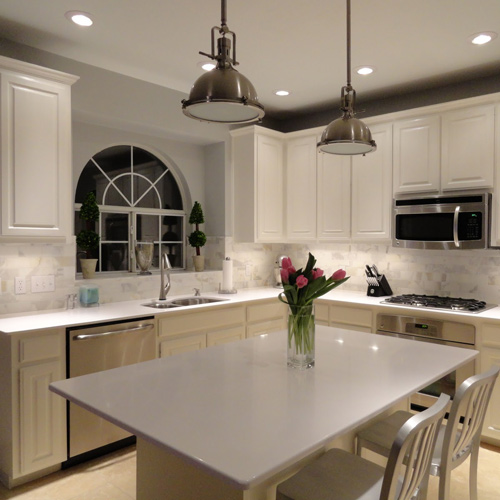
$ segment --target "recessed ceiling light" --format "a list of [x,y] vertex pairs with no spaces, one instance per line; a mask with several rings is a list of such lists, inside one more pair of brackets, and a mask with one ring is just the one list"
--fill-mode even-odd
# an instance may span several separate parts
[[65,17],[70,20],[76,24],[80,26],[88,27],[92,25],[93,23],[89,13],[78,11],[69,11],[65,13]]
[[198,63],[198,66],[202,68],[205,71],[210,71],[216,67],[216,63],[212,61],[202,61]]
[[484,32],[480,33],[477,33],[469,37],[469,41],[474,44],[477,45],[482,45],[487,43],[491,41],[497,37],[497,33],[493,32]]
[[286,96],[290,95],[290,92],[286,90],[276,90],[275,93],[275,95],[280,96]]
[[358,67],[354,70],[360,75],[368,75],[374,72],[375,70],[375,68],[371,66],[359,66],[361,67]]

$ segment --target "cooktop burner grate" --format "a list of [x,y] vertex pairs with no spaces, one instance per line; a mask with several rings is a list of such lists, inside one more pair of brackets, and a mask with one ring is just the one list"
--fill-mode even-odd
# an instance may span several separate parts
[[404,294],[402,295],[389,297],[381,302],[383,303],[408,307],[429,308],[436,309],[457,311],[475,313],[479,313],[497,306],[493,304],[488,304],[483,301],[472,299],[433,296],[413,294]]

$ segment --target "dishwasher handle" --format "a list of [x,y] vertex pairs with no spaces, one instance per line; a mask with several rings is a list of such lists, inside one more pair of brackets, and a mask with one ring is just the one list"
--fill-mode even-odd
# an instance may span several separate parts
[[123,334],[125,333],[146,331],[150,330],[154,328],[154,324],[149,324],[145,325],[141,325],[137,327],[123,329],[121,330],[102,332],[100,333],[82,334],[77,335],[71,340],[76,341],[88,340],[92,339],[105,337]]

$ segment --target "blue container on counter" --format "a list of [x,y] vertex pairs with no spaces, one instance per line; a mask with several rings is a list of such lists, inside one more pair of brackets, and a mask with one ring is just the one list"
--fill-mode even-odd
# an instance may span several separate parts
[[90,307],[99,305],[99,290],[98,286],[94,285],[82,285],[79,289],[79,296],[80,304],[84,307]]

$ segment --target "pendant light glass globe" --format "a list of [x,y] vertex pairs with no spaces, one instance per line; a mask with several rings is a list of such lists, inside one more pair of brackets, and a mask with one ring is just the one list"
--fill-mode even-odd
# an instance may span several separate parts
[[[259,120],[265,115],[264,108],[259,102],[256,91],[251,82],[243,75],[234,69],[233,65],[237,65],[236,56],[236,40],[234,32],[229,30],[226,23],[226,0],[221,0],[221,27],[212,27],[212,54],[199,53],[218,62],[214,69],[198,78],[191,89],[189,99],[182,101],[182,109],[185,116],[203,121],[229,124],[236,123],[247,123]],[[219,32],[221,36],[217,41],[218,54],[215,54],[215,31]],[[233,49],[231,55],[231,41],[227,35],[232,35],[233,43]]]
[[354,106],[356,93],[351,84],[351,25],[350,21],[351,15],[350,0],[346,0],[347,8],[347,85],[342,88],[342,93],[341,98],[343,115],[329,124],[323,133],[320,141],[317,145],[319,150],[326,153],[342,155],[352,155],[365,154],[376,150],[376,144],[371,135],[369,128],[360,120],[354,117]]

